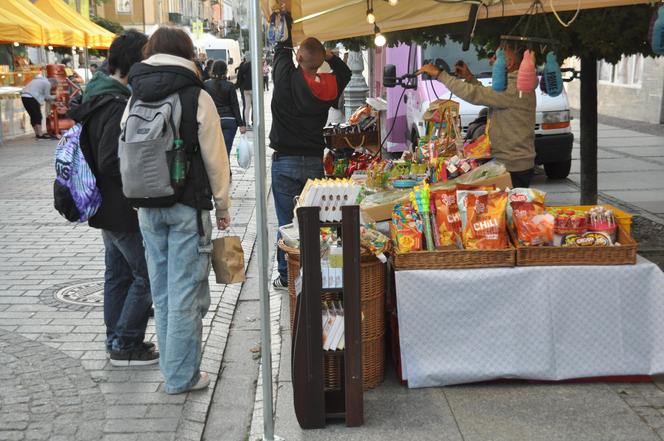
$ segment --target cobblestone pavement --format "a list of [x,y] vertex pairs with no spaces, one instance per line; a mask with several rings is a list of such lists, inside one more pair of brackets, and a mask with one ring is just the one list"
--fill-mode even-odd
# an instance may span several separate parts
[[[211,279],[212,306],[204,321],[204,347],[202,369],[210,373],[212,383],[209,390],[179,395],[165,395],[158,367],[130,368],[115,368],[108,363],[104,348],[105,331],[102,309],[103,246],[99,232],[84,225],[70,224],[52,209],[53,153],[55,142],[23,138],[0,145],[0,317],[0,439],[137,440],[200,440],[208,408],[221,363],[229,328],[240,291],[241,285],[218,285]],[[232,207],[233,233],[240,236],[248,263],[255,241],[253,168],[245,171],[233,166]],[[147,338],[155,340],[152,320],[147,329]]]

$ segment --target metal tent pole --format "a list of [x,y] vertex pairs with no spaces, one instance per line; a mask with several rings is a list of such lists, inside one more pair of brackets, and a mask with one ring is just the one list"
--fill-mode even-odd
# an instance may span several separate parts
[[259,0],[250,0],[250,47],[252,67],[251,71],[253,88],[254,92],[252,96],[254,127],[255,186],[257,230],[260,304],[261,314],[261,351],[262,373],[263,413],[263,441],[274,441],[274,423],[272,381],[270,304],[269,289],[269,255],[267,221],[266,161],[265,140],[262,62],[262,55],[261,16]]

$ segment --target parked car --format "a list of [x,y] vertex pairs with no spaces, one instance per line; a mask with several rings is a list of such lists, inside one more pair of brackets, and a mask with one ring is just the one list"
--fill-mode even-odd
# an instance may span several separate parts
[[[547,176],[553,179],[561,179],[567,177],[570,171],[573,136],[571,132],[571,117],[569,104],[566,92],[555,98],[545,94],[538,88],[536,92],[537,100],[535,134],[536,164],[543,166]],[[482,84],[491,87],[491,68],[487,59],[479,59],[474,47],[465,53],[461,49],[461,44],[449,41],[444,45],[432,45],[423,48],[417,45],[409,45],[387,49],[387,62],[396,65],[397,75],[414,72],[425,63],[441,64],[441,60],[452,66],[459,60],[463,60]],[[451,98],[460,103],[461,122],[464,135],[470,122],[477,118],[482,106],[476,106],[466,102],[451,94],[444,85],[434,79],[424,81],[420,78],[415,89],[407,89],[403,94],[403,101],[400,113],[405,113],[406,139],[413,145],[417,145],[418,138],[424,134],[425,130],[423,115],[431,102],[439,98],[444,99]],[[397,88],[396,92],[388,93],[388,105],[390,109],[397,109],[394,102],[402,95],[401,90]],[[397,56],[390,56],[390,51],[399,51]],[[388,118],[392,116],[388,109]]]

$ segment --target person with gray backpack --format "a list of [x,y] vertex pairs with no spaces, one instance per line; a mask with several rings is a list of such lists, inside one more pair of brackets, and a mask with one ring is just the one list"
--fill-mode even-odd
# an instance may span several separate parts
[[138,211],[138,218],[144,240],[155,312],[155,323],[160,356],[160,368],[165,380],[165,393],[174,394],[206,388],[210,382],[207,373],[200,371],[202,340],[202,319],[210,306],[209,277],[212,249],[210,212],[215,204],[217,225],[221,231],[229,226],[229,163],[215,104],[198,76],[193,43],[185,31],[162,26],[150,37],[144,51],[146,59],[131,69],[128,80],[133,94],[124,112],[118,152],[124,194]]

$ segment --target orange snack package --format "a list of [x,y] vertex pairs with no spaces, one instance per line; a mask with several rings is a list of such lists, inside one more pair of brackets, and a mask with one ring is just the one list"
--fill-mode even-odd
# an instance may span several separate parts
[[483,195],[479,195],[471,193],[467,197],[467,221],[462,233],[463,243],[466,249],[503,249],[508,247],[505,216],[508,197],[507,193],[503,191],[498,191]]
[[438,236],[440,247],[456,246],[462,249],[461,236],[462,224],[459,209],[456,198],[456,191],[452,189],[450,190],[438,190],[431,193],[435,206],[435,215],[436,233]]
[[511,202],[513,224],[516,229],[519,243],[526,246],[552,245],[554,236],[554,217],[546,213],[543,204],[538,202]]

